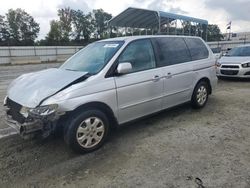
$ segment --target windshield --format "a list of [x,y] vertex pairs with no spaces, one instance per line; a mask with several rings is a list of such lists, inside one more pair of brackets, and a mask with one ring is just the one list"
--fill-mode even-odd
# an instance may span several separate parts
[[90,74],[95,74],[99,72],[109,61],[120,48],[123,44],[125,42],[121,41],[107,41],[105,42],[97,42],[90,44],[70,58],[60,67],[62,69],[74,71],[78,71],[87,72]]
[[226,56],[250,56],[250,46],[246,46],[248,47],[237,47],[232,49],[228,52]]

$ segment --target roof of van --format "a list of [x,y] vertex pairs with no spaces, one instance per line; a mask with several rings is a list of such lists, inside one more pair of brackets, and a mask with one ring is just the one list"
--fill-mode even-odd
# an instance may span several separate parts
[[174,35],[144,35],[142,36],[132,36],[120,37],[112,38],[101,40],[102,41],[132,41],[138,39],[156,38],[161,37],[173,37],[188,38],[199,38],[201,37],[193,36],[182,36],[178,35],[180,36]]

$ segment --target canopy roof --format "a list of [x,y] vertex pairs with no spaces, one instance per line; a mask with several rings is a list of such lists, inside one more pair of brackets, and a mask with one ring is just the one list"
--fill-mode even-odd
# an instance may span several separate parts
[[115,17],[114,17],[107,23],[111,26],[125,27],[138,28],[152,28],[159,27],[159,25],[165,25],[163,24],[169,23],[175,20],[180,20],[185,21],[192,22],[203,25],[208,25],[208,21],[206,20],[191,17],[170,13],[166,12],[149,10],[145,9],[133,8],[130,7],[125,10]]

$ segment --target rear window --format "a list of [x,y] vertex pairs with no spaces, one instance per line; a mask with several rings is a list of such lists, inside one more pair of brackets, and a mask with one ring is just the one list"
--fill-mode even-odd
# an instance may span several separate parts
[[179,37],[167,37],[165,38],[156,38],[152,39],[154,46],[156,50],[156,53],[158,57],[157,59],[157,63],[158,67],[166,66],[171,65],[182,63],[186,62],[191,61],[191,57],[186,45],[184,39]]
[[197,38],[185,38],[186,43],[188,47],[193,61],[197,60],[204,59],[208,58],[209,53],[206,46],[205,45],[202,41],[201,39]]

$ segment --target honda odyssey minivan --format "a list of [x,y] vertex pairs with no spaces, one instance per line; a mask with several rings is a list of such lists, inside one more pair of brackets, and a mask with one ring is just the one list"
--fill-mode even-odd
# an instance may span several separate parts
[[25,74],[17,78],[10,84],[4,103],[6,111],[6,122],[18,131],[22,137],[29,138],[38,135],[47,136],[56,130],[63,130],[65,142],[74,150],[80,152],[90,152],[102,146],[110,132],[110,128],[118,126],[128,122],[163,110],[190,101],[194,108],[200,108],[204,107],[217,82],[214,54],[201,38],[181,36],[134,36],[130,37],[108,39],[92,43],[68,59],[61,67]]

